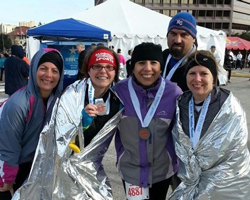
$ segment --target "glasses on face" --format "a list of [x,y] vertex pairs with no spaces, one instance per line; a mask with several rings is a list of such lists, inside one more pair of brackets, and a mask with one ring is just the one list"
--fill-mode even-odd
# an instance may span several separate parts
[[100,65],[94,65],[91,67],[93,70],[100,71],[104,68],[106,71],[111,71],[115,70],[115,67],[110,65],[108,65],[104,67]]

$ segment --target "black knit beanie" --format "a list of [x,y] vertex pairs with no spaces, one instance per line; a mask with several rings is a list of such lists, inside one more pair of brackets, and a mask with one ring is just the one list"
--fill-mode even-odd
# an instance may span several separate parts
[[60,55],[55,51],[50,51],[46,53],[40,58],[37,68],[38,67],[43,63],[48,62],[49,62],[53,63],[58,69],[60,73],[60,77],[61,76],[63,68],[63,61]]
[[[212,74],[214,82],[215,85],[217,83],[218,75],[217,64],[215,60],[208,56],[204,55],[198,51],[190,56],[187,63],[188,63],[187,66],[185,74],[185,78],[189,70],[193,67],[198,65],[203,66],[209,69]],[[212,54],[211,55],[212,57]]]
[[163,67],[163,62],[162,49],[161,45],[157,45],[153,43],[142,43],[138,45],[134,48],[132,55],[131,61],[131,65],[132,69],[134,69],[135,63],[139,61],[148,60],[155,60],[159,62],[160,62],[161,68],[162,71]]

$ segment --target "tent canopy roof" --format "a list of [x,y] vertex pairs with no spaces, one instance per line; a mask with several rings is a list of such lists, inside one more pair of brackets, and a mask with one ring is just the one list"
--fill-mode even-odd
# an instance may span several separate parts
[[[168,25],[171,17],[162,14],[139,5],[128,0],[109,0],[96,6],[75,15],[74,18],[83,20],[87,22],[97,26],[111,31],[112,35],[122,39],[125,36],[129,38],[136,36],[140,38],[146,38],[144,37],[154,38],[158,37],[165,38],[167,33]],[[198,34],[207,37],[212,35],[224,34],[220,32],[197,26]]]
[[231,50],[249,50],[250,48],[250,41],[248,41],[238,37],[227,37],[226,42],[226,49]]
[[69,19],[63,19],[57,20],[47,24],[31,29],[28,30],[27,33],[28,36],[32,36],[37,39],[44,40],[72,40],[70,41],[79,40],[93,40],[104,41],[110,39],[111,39],[111,35],[110,31],[109,31],[87,23],[82,21],[71,18],[67,18]]

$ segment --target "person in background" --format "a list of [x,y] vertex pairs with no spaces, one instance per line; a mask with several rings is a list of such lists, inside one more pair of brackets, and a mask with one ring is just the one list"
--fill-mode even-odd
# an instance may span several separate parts
[[24,55],[23,59],[29,66],[30,64],[30,60],[25,56],[27,55]]
[[113,52],[114,50],[115,52],[113,44],[112,46],[109,46],[109,50],[110,48]]
[[120,65],[124,66],[126,63],[125,57],[122,55],[121,50],[122,49],[118,49],[117,52],[118,57]]
[[126,65],[127,78],[131,76],[133,73],[133,71],[131,65],[131,61],[133,50],[134,49],[130,49],[129,51],[128,49],[128,54],[127,58]]
[[92,43],[90,46],[90,51],[92,51],[98,46],[94,43]]
[[178,99],[176,113],[176,122],[172,132],[174,140],[176,154],[178,155],[180,163],[179,162],[178,176],[182,181],[169,198],[169,200],[214,199],[231,199],[238,200],[249,199],[250,195],[250,158],[249,151],[247,147],[248,135],[246,119],[245,113],[238,99],[229,91],[217,86],[218,68],[216,61],[209,51],[198,51],[188,57],[188,63],[186,71],[186,79],[189,90],[181,95]]
[[240,51],[239,51],[236,57],[237,58],[236,63],[236,70],[239,66],[242,71],[242,59],[243,57]]
[[[115,144],[117,155],[117,167],[120,175],[123,181],[127,199],[136,199],[165,200],[169,185],[171,181],[171,177],[177,172],[177,158],[174,152],[172,137],[171,132],[175,114],[176,99],[182,93],[180,88],[176,84],[162,78],[161,73],[163,66],[162,49],[160,45],[156,45],[152,43],[143,43],[135,47],[132,55],[131,66],[133,70],[133,75],[128,79],[117,83],[113,88],[124,104],[124,108],[121,119],[118,125],[118,129],[116,133]],[[142,191],[135,193],[132,191]]]
[[5,60],[4,67],[5,65],[5,93],[9,95],[10,96],[19,89],[27,85],[28,81],[29,73],[29,65],[23,60],[24,52],[21,46],[16,45],[12,45],[11,50],[11,56]]
[[0,56],[0,81],[4,80],[3,79],[4,65],[4,63],[6,59],[3,53],[1,51]]
[[216,49],[215,45],[212,45],[210,48],[210,52],[214,57],[217,63],[218,69],[218,77],[217,82],[218,86],[221,85],[226,85],[228,81],[228,73],[225,69],[221,64],[220,61],[221,63],[221,58],[219,54]]
[[78,69],[77,80],[81,79],[80,70],[82,66],[83,62],[87,52],[85,49],[85,45],[81,43],[78,43],[76,47],[77,47],[78,55],[79,53],[78,60]]
[[247,58],[248,62],[248,66],[250,69],[250,53]]
[[213,44],[210,48],[210,51],[214,57],[218,64],[219,64],[221,60],[220,56],[216,50],[216,48]]
[[32,162],[38,142],[40,133],[43,127],[50,119],[53,106],[57,98],[61,94],[63,86],[63,78],[62,74],[63,68],[63,60],[61,55],[56,49],[44,49],[38,51],[34,56],[31,63],[29,79],[28,85],[14,93],[1,107],[0,126],[0,189],[0,200],[9,200],[12,198],[13,194],[23,183],[29,174]]
[[228,83],[231,83],[230,79],[231,77],[231,71],[233,67],[233,57],[231,56],[229,51],[226,51],[224,62],[224,67],[228,72]]
[[231,49],[229,54],[233,57],[233,67],[231,68],[235,69],[236,67],[236,63],[237,59],[232,50]]
[[185,79],[184,74],[186,67],[185,62],[186,64],[186,59],[190,54],[196,50],[196,44],[195,46],[197,32],[196,27],[196,20],[190,13],[186,12],[181,12],[174,15],[169,23],[167,34],[167,41],[169,49],[164,50],[163,53],[164,67],[162,73],[164,78],[168,78],[167,79],[177,83],[180,88],[184,91],[188,90]]
[[[117,96],[111,88],[114,82],[118,82],[119,61],[116,53],[104,46],[100,46],[88,52],[82,66],[81,71],[83,79],[79,80],[68,86],[55,106],[54,109],[49,126],[44,128],[44,133],[39,142],[37,150],[37,155],[33,165],[37,166],[32,171],[27,183],[21,190],[22,199],[31,198],[37,196],[37,193],[30,194],[29,190],[41,192],[38,195],[43,197],[43,199],[50,199],[54,198],[59,199],[63,196],[69,196],[73,199],[112,199],[112,194],[108,179],[103,169],[101,161],[112,139],[116,126],[122,104]],[[50,160],[50,164],[45,163],[46,158]],[[57,177],[56,183],[53,177]],[[56,184],[59,187],[51,187]],[[72,189],[65,189],[65,187],[70,188]]]
[[127,73],[125,65],[126,65],[126,61],[124,56],[122,55],[121,50],[122,49],[118,49],[117,52],[118,57],[119,61],[120,69],[119,76],[119,80],[122,80],[126,78],[127,77]]

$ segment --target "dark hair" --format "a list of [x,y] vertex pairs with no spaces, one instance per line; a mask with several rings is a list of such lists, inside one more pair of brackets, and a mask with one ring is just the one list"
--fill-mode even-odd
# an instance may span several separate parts
[[119,48],[117,51],[117,53],[121,53],[121,49]]
[[6,58],[10,57],[8,53],[4,53],[4,57]]
[[117,64],[116,72],[114,80],[114,82],[118,82],[119,78],[119,73],[118,75],[119,69],[119,61],[118,57],[116,53],[110,49],[104,46],[97,46],[96,48],[88,52],[87,53],[80,70],[80,77],[81,79],[85,78],[89,78],[88,70],[88,66],[89,60],[92,54],[98,50],[103,49],[107,50],[111,53],[112,53],[114,57]]
[[102,43],[98,43],[97,46],[99,46],[103,47],[105,45]]

